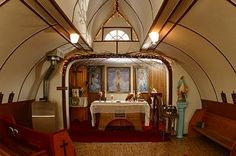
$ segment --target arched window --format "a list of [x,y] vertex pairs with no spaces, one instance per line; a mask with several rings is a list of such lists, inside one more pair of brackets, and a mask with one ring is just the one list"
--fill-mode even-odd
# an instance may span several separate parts
[[130,40],[128,34],[121,30],[113,30],[109,32],[106,36],[104,40],[108,41],[111,40]]

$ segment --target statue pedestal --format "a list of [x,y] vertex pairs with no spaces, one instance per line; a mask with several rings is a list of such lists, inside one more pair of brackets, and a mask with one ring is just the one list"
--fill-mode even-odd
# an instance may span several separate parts
[[177,105],[179,117],[178,119],[177,130],[177,136],[175,137],[179,138],[183,138],[184,126],[184,124],[185,110],[187,106],[187,102],[185,101],[177,101]]

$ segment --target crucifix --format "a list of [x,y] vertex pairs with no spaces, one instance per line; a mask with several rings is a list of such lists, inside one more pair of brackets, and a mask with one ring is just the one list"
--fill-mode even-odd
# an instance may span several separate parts
[[64,139],[62,145],[60,145],[60,148],[63,148],[64,154],[64,156],[67,156],[66,152],[67,153],[66,151],[66,147],[68,146],[68,142],[67,144],[65,140]]

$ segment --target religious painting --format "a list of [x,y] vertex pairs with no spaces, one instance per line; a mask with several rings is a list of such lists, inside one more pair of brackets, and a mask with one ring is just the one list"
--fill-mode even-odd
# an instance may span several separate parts
[[149,83],[148,78],[148,69],[146,68],[136,68],[136,91],[139,92],[148,92],[148,81]]
[[128,67],[108,67],[107,70],[107,91],[113,93],[125,93],[130,92],[130,68]]
[[92,66],[88,68],[88,74],[89,82],[88,80],[89,93],[97,93],[102,90],[102,67],[100,66]]
[[188,86],[185,81],[185,80],[184,76],[181,76],[178,82],[177,87],[177,95],[178,99],[177,100],[181,102],[186,102],[186,99],[188,91],[189,91]]

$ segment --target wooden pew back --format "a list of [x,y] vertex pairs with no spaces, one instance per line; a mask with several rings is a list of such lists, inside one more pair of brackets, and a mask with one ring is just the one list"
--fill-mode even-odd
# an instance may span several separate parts
[[[27,154],[27,150],[30,153],[42,150],[45,149],[50,156],[52,153],[50,146],[50,135],[34,131],[31,129],[15,124],[15,123],[0,119],[0,133],[2,140],[3,144],[7,146],[9,148],[14,151],[15,150],[19,153],[23,153]],[[19,144],[24,145],[24,147],[20,147]]]
[[61,130],[52,134],[49,134],[35,131],[31,129],[18,125],[13,122],[4,119],[0,119],[0,134],[1,142],[11,150],[16,152],[20,154],[21,155],[28,155],[36,153],[44,153],[40,155],[59,156],[75,156],[75,149],[71,140],[66,130]]
[[231,119],[214,114],[206,111],[204,114],[203,118],[203,122],[205,122],[205,128],[212,131],[213,132],[215,132],[220,135],[226,138],[231,138],[232,140],[236,140],[236,120]]
[[32,128],[32,109],[31,105],[34,100],[24,100],[26,101],[21,101],[9,103],[0,104],[0,117],[3,116],[12,116],[15,120],[17,124],[22,125],[27,127]]

